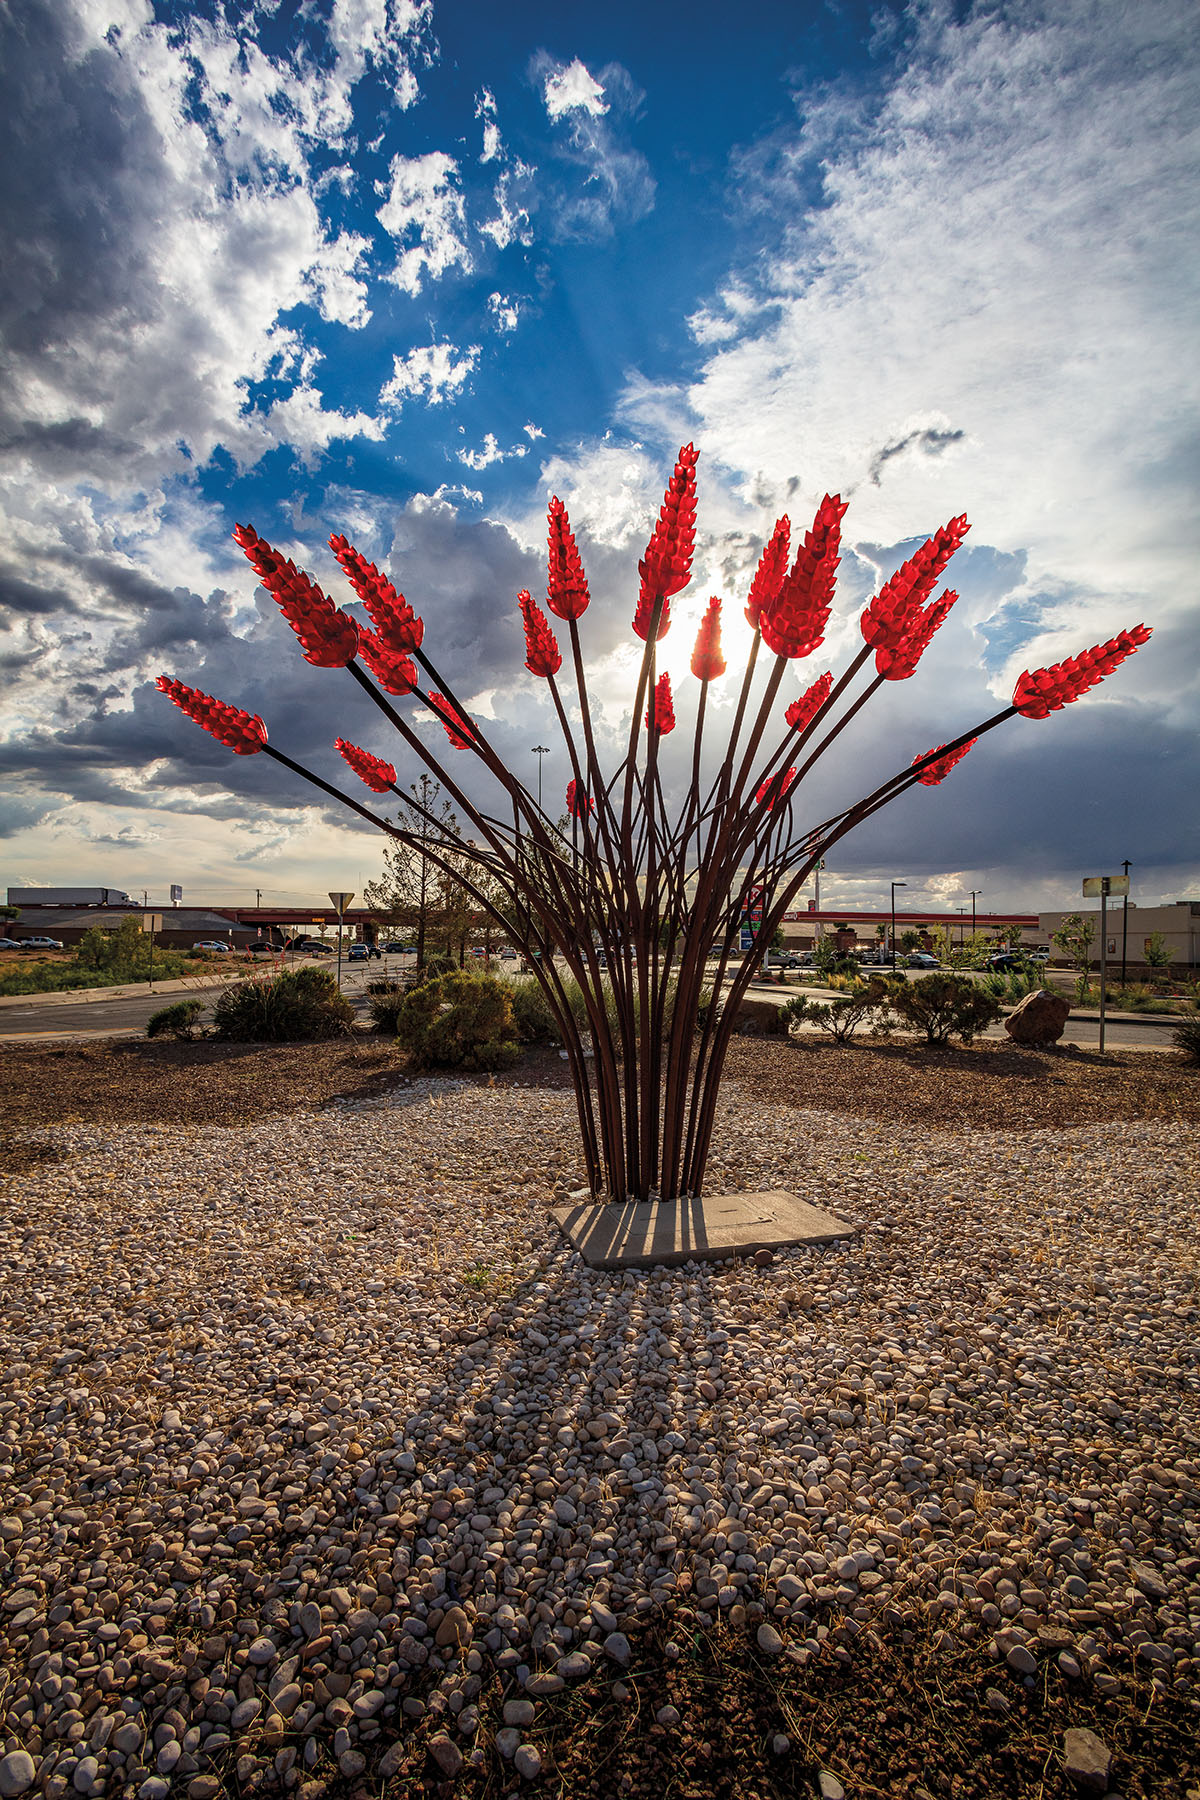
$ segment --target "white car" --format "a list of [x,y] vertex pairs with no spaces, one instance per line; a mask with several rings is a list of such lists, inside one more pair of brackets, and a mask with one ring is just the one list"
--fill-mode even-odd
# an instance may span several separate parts
[[229,943],[216,940],[209,941],[199,941],[192,944],[192,951],[220,953],[232,953],[232,947]]
[[49,936],[34,936],[22,941],[22,947],[26,948],[49,949],[60,949],[64,947],[62,941]]

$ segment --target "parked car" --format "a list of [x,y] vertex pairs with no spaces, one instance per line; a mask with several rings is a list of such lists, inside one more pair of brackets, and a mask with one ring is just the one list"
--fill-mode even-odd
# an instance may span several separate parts
[[384,954],[415,954],[415,946],[396,941],[385,943],[381,948]]
[[255,941],[246,946],[247,951],[254,954],[267,953],[272,953],[276,951],[276,946],[267,941]]
[[21,948],[20,941],[6,937],[0,938],[0,950],[17,949]]
[[917,951],[909,954],[905,960],[908,967],[930,970],[941,968],[940,959],[930,953],[922,951]]
[[513,961],[517,959],[517,954],[515,950],[510,947],[505,947],[498,952],[499,959],[505,961]]
[[786,970],[793,970],[807,966],[802,953],[792,952],[785,952],[778,954],[772,954],[772,966]]
[[232,946],[227,942],[216,940],[203,940],[192,943],[192,952],[228,954],[232,952]]
[[1040,947],[1035,947],[1026,952],[1027,959],[1032,962],[1047,963],[1049,962],[1051,954],[1048,949]]
[[299,942],[293,947],[302,953],[309,954],[332,955],[336,953],[334,946],[319,940],[306,939]]
[[988,970],[996,972],[1008,972],[1021,969],[1026,965],[1026,957],[1022,953],[1010,951],[996,952],[987,958],[986,966]]
[[49,936],[33,936],[21,941],[21,948],[46,949],[60,949],[64,947],[62,941]]

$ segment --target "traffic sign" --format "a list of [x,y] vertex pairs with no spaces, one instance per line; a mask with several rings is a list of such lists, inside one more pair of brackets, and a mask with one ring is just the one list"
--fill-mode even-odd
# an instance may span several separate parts
[[1083,897],[1119,896],[1128,894],[1130,885],[1128,875],[1122,876],[1107,876],[1083,878],[1082,889]]
[[346,911],[355,896],[353,892],[329,891],[329,899],[340,915]]

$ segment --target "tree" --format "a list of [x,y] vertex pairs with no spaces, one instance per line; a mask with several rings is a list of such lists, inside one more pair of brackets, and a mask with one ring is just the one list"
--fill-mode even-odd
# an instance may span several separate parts
[[1084,999],[1088,984],[1091,961],[1091,949],[1096,929],[1094,920],[1077,913],[1067,917],[1059,928],[1051,934],[1051,942],[1061,950],[1075,968],[1077,981],[1077,1002]]
[[419,844],[390,840],[384,852],[384,870],[379,880],[366,883],[363,902],[368,909],[383,913],[386,922],[416,936],[418,968],[423,969],[429,954],[462,957],[473,908],[465,889],[431,858],[424,846],[445,856],[453,867],[466,862],[459,822],[449,802],[441,798],[441,784],[425,773],[400,803],[395,822]]
[[1173,955],[1170,947],[1163,933],[1156,931],[1146,938],[1144,944],[1144,959],[1153,972],[1153,979],[1157,982],[1167,982],[1170,978],[1170,971]]

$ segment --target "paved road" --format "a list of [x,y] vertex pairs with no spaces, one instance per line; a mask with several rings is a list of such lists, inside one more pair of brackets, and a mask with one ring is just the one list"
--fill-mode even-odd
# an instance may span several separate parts
[[[0,1007],[0,1041],[37,1041],[67,1038],[94,1039],[117,1035],[142,1035],[151,1013],[185,996],[174,990],[168,993],[73,1004],[39,1002],[34,996],[25,1004]],[[1106,1026],[1106,1046],[1111,1049],[1137,1048],[1166,1050],[1173,1047],[1170,1027],[1120,1014],[1110,1014]],[[397,956],[363,965],[343,963],[343,990],[362,1018],[366,1012],[365,984],[385,973],[398,973],[414,959]],[[1085,1048],[1098,1049],[1099,1020],[1071,1016],[1061,1042]],[[989,1039],[1008,1042],[1001,1023],[983,1034]],[[778,996],[780,990],[774,986],[753,984],[751,992]],[[221,989],[210,986],[202,996],[211,1004]],[[333,959],[319,959],[324,966],[334,967]]]
[[[94,999],[84,1002],[42,1001],[31,995],[27,1004],[0,1007],[0,1040],[81,1038],[88,1039],[120,1035],[142,1035],[152,1013],[189,996],[174,986],[167,992],[109,999]],[[366,964],[342,962],[342,990],[362,1015],[366,1009],[365,983],[386,972],[397,973],[409,959],[398,956]],[[211,1005],[225,987],[211,984],[195,996]],[[332,958],[312,959],[334,971],[337,962]],[[231,985],[246,973],[241,966],[227,985]]]

